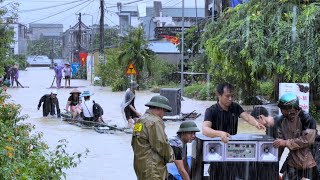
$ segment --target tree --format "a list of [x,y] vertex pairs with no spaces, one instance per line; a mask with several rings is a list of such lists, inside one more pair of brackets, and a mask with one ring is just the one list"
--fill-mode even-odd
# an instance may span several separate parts
[[13,3],[9,6],[5,6],[1,8],[0,9],[0,55],[0,75],[1,77],[4,73],[4,66],[8,65],[9,64],[8,59],[7,57],[11,54],[12,54],[10,46],[14,41],[13,36],[14,38],[14,32],[9,28],[7,23],[10,18],[5,19],[3,18],[4,16],[8,17],[12,17],[12,19],[16,17],[15,11],[16,7],[19,4],[15,3]]
[[319,71],[320,35],[320,9],[319,0],[310,1],[288,0],[252,0],[247,3],[237,6],[233,9],[226,10],[217,22],[207,24],[203,38],[207,54],[211,62],[211,73],[216,81],[224,80],[235,84],[242,89],[242,97],[247,97],[255,94],[258,86],[258,80],[276,78],[277,82],[307,82],[318,81],[318,78],[314,79]]
[[[104,40],[105,38],[104,45],[105,47],[116,46],[118,46],[120,41],[120,38],[118,34],[119,34],[119,30],[115,28],[109,28],[105,30],[104,35]],[[95,34],[94,36],[93,43],[93,49],[99,49],[99,34]]]
[[147,77],[151,75],[152,75],[151,68],[151,62],[154,58],[154,52],[148,48],[148,42],[144,36],[144,32],[143,27],[139,27],[134,29],[129,33],[127,37],[125,37],[120,47],[122,51],[119,56],[119,62],[122,66],[124,73],[127,66],[131,63],[133,63],[135,67],[138,72],[137,79],[138,84],[141,84],[140,83],[145,76]]
[[28,54],[31,55],[45,55],[49,57],[50,59],[57,58],[62,56],[62,45],[60,42],[60,40],[44,38],[43,37],[38,40],[29,41],[28,44]]

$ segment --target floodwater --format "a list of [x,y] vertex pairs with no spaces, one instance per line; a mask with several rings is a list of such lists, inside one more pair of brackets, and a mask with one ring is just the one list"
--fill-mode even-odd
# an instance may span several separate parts
[[[67,179],[76,180],[98,179],[100,180],[119,179],[134,180],[136,179],[133,167],[133,154],[131,146],[131,135],[120,132],[116,132],[113,134],[100,134],[90,129],[83,129],[77,126],[71,125],[56,118],[50,117],[43,118],[41,109],[37,110],[38,102],[42,95],[50,93],[52,89],[50,88],[54,75],[54,71],[47,68],[29,68],[25,71],[20,71],[20,83],[24,86],[29,86],[29,88],[9,88],[7,92],[12,96],[14,101],[22,106],[22,114],[28,114],[30,118],[25,121],[34,124],[36,128],[35,132],[43,132],[44,136],[43,138],[51,149],[55,147],[60,139],[65,139],[69,142],[67,151],[71,153],[76,152],[84,152],[87,147],[90,151],[87,157],[76,168],[67,170]],[[120,109],[120,105],[123,98],[124,92],[112,92],[109,87],[104,87],[92,86],[89,81],[83,80],[75,80],[71,79],[71,86],[80,86],[79,91],[88,90],[96,94],[91,97],[104,108],[104,112],[103,118],[110,124],[120,127],[125,126]],[[202,114],[195,121],[197,125],[201,129],[205,109],[214,103],[209,101],[198,101],[185,98],[182,102],[182,112],[185,113],[195,111]],[[143,105],[148,102],[155,93],[147,91],[138,91],[136,94],[136,108],[143,114],[147,108]],[[69,94],[72,89],[66,88],[58,89],[58,96],[61,112],[65,107]],[[180,122],[165,121],[167,137],[174,136],[179,127]],[[240,121],[239,133],[264,133],[258,130],[244,122]],[[64,85],[64,79],[61,84]]]

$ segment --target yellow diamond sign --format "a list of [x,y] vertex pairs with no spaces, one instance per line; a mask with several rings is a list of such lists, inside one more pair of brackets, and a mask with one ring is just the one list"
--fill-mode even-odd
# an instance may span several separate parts
[[137,72],[133,64],[131,63],[130,63],[126,71],[126,75],[137,75]]

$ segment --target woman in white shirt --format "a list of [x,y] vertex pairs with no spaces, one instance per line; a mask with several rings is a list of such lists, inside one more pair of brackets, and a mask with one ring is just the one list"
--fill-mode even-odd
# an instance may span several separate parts
[[94,94],[89,92],[91,91],[83,91],[83,93],[79,96],[84,97],[84,101],[82,101],[81,106],[80,104],[83,114],[83,119],[87,121],[92,121],[94,120],[93,107],[94,104],[92,100],[90,100],[90,96],[91,96]]

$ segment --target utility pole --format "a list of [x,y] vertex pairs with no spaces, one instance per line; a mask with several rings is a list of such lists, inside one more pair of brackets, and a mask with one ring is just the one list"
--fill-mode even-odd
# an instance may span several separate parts
[[[81,30],[81,13],[79,13],[79,27],[78,42],[78,49],[79,53],[78,51],[79,54],[81,50],[81,33],[82,35]],[[80,54],[79,56],[79,61],[80,59]]]
[[[101,13],[100,20],[100,37],[99,35],[100,42],[99,49],[100,55],[103,55],[104,56],[104,0],[100,0],[100,9]],[[104,57],[104,61],[103,61],[105,64],[105,57]]]
[[182,0],[182,36],[181,55],[182,53],[181,60],[181,94],[183,97],[184,93],[184,71],[183,73],[184,69],[184,0]]

